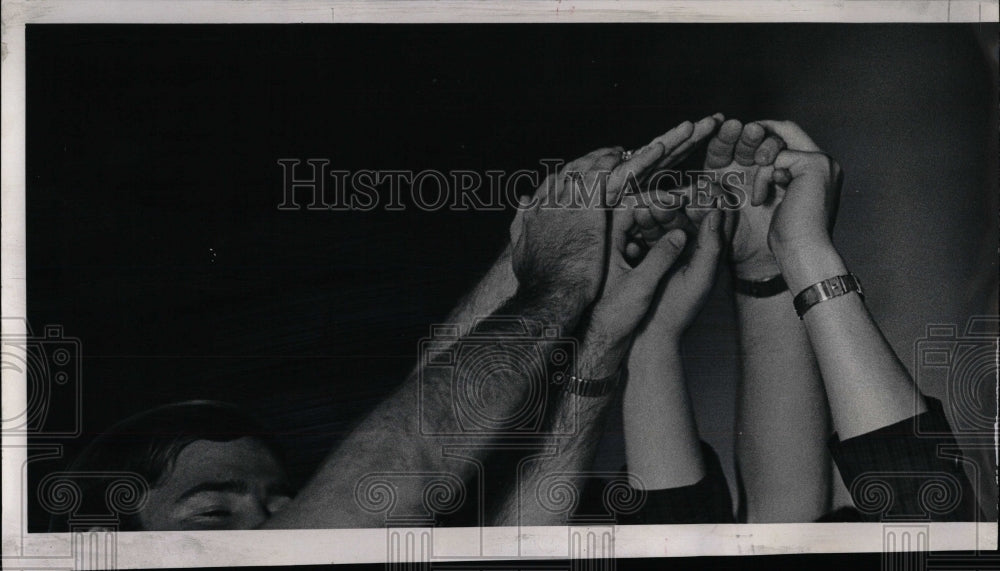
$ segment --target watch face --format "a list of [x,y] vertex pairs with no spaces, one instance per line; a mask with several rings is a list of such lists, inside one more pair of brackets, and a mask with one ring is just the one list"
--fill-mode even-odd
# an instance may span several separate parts
[[852,274],[845,275],[832,277],[810,286],[798,294],[793,301],[794,306],[801,320],[806,311],[813,306],[823,301],[855,291],[864,299],[860,281]]

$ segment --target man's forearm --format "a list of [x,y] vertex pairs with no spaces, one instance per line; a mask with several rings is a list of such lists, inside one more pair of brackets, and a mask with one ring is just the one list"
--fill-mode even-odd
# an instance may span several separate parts
[[491,519],[490,526],[550,526],[567,524],[568,505],[549,505],[544,499],[547,491],[543,489],[549,479],[550,484],[567,485],[574,489],[579,497],[587,483],[587,472],[592,463],[612,405],[619,398],[620,390],[598,397],[584,397],[561,391],[555,395],[555,408],[547,419],[546,428],[547,435],[542,444],[551,446],[550,453],[526,459],[518,466],[515,480],[507,491],[503,502]]
[[804,327],[795,314],[790,293],[784,292],[768,298],[758,298],[736,293],[742,357],[742,378],[739,390],[737,426],[737,461],[748,504],[744,509],[750,522],[812,522],[828,511],[831,491],[830,456],[826,446],[829,435],[829,415],[822,380]]
[[[444,473],[461,480],[467,479],[475,470],[474,464],[445,458],[440,447],[445,441],[434,435],[462,433],[465,428],[456,416],[456,394],[474,394],[480,397],[476,404],[487,407],[482,413],[489,418],[509,418],[522,406],[530,390],[538,390],[530,384],[544,379],[525,379],[525,353],[517,351],[526,338],[517,322],[488,320],[474,342],[487,339],[500,350],[490,352],[488,368],[493,372],[480,387],[470,385],[484,380],[470,376],[479,367],[463,367],[463,353],[455,352],[454,367],[420,367],[388,398],[379,405],[324,462],[316,474],[289,506],[274,516],[267,526],[279,528],[370,527],[385,525],[385,514],[368,512],[355,497],[356,487],[365,477],[375,474],[404,474],[406,485],[396,490],[393,509],[401,514],[416,511],[423,500],[423,486],[437,474]],[[535,323],[571,331],[582,309],[565,295],[548,297],[518,294],[498,309],[496,315],[523,317],[524,323]],[[543,370],[552,345],[539,341],[535,370]],[[489,430],[474,432],[484,442],[493,436]],[[451,345],[451,349],[468,340],[468,336]],[[538,339],[540,331],[533,329],[528,334]]]
[[545,444],[555,447],[555,454],[531,458],[519,465],[516,480],[507,492],[505,500],[493,519],[493,525],[565,525],[572,506],[561,506],[546,505],[546,492],[542,487],[548,484],[567,485],[576,490],[578,498],[588,481],[588,469],[591,465],[611,407],[620,398],[622,378],[621,364],[628,346],[628,339],[610,338],[591,328],[580,345],[574,373],[585,379],[603,379],[612,374],[618,374],[616,387],[603,396],[580,396],[564,390],[553,391],[554,407],[546,418]]
[[449,314],[446,320],[447,324],[466,325],[471,324],[475,319],[493,314],[506,301],[516,293],[518,284],[511,262],[512,245],[508,242],[493,265],[466,296],[462,298]]

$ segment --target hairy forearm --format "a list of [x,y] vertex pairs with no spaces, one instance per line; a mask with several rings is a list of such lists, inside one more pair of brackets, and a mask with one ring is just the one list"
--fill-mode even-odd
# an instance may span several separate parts
[[[500,508],[492,518],[494,525],[565,525],[570,506],[563,505],[553,506],[551,502],[546,502],[546,489],[566,485],[576,490],[577,498],[585,487],[600,437],[604,430],[609,409],[620,399],[623,377],[619,376],[615,388],[602,396],[580,396],[564,390],[554,391],[550,396],[553,405],[546,418],[544,443],[554,452],[526,459],[518,466],[516,479],[508,489]],[[576,374],[585,379],[602,379],[614,374],[621,374],[621,367],[630,339],[607,336],[591,327],[584,336],[574,363]]]
[[737,426],[737,460],[747,500],[746,513],[750,522],[802,522],[813,521],[828,511],[830,499],[830,457],[825,444],[829,435],[829,414],[821,376],[804,327],[795,314],[790,293],[786,292],[767,298],[756,298],[737,293],[736,299],[741,344],[742,378],[739,390]]
[[[517,334],[523,347],[525,337],[519,323],[529,324],[530,336],[538,338],[541,325],[568,330],[573,328],[582,309],[565,295],[549,297],[517,294],[498,309],[493,316],[517,316],[522,322],[490,320],[478,331],[479,339],[487,338],[500,349],[490,353],[492,374],[486,379],[462,376],[464,354],[456,348],[471,338],[467,337],[456,342],[442,344],[443,349],[454,348],[454,367],[429,367],[424,363],[389,397],[377,406],[369,415],[326,460],[292,503],[269,521],[269,527],[284,528],[307,527],[369,527],[385,525],[385,514],[368,512],[355,497],[356,488],[363,479],[374,474],[404,474],[406,485],[396,490],[395,512],[408,513],[418,509],[423,500],[423,486],[442,472],[463,481],[473,474],[476,464],[446,458],[442,453],[442,435],[460,434],[469,429],[455,414],[455,394],[475,394],[481,399],[475,404],[486,407],[482,412],[488,418],[509,418],[522,405],[533,383],[545,380],[525,378],[524,352],[517,352]],[[540,342],[535,357],[542,360],[535,364],[543,370],[551,344]],[[487,442],[493,433],[472,426],[477,438]],[[509,351],[503,349],[506,342],[512,343]]]
[[628,362],[629,378],[623,398],[623,414],[626,454],[630,482],[633,487],[645,489],[666,489],[690,485],[698,482],[706,475],[697,428],[685,382],[677,338],[660,336],[654,331],[646,330],[638,337],[630,353]]
[[466,296],[455,306],[446,319],[446,323],[451,324],[468,325],[478,318],[491,315],[506,301],[516,293],[518,284],[511,262],[512,245],[508,242],[493,265]]
[[[915,384],[883,336],[858,294],[850,293],[817,304],[806,312],[803,322],[821,371],[835,428],[841,440],[864,434],[926,411],[926,405]],[[844,262],[831,244],[820,244],[810,247],[789,248],[778,255],[779,264],[792,292],[796,293],[822,280],[847,273]]]
[[554,485],[572,487],[579,497],[587,482],[587,470],[592,464],[601,435],[604,429],[609,411],[620,395],[619,391],[598,397],[583,397],[560,391],[555,397],[555,407],[546,422],[546,434],[543,444],[548,446],[548,452],[523,459],[517,468],[515,481],[511,483],[499,508],[492,516],[490,524],[497,526],[521,526],[566,525],[569,514],[565,509],[571,506],[545,500],[548,488]]

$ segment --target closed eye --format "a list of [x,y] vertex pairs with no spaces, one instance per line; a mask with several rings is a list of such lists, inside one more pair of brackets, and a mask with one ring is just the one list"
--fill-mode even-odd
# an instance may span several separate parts
[[197,513],[197,517],[216,518],[228,517],[232,515],[231,511],[222,509],[215,509]]

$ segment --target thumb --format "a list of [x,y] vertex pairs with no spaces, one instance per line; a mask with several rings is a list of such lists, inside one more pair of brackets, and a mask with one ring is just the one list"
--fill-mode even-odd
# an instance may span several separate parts
[[724,214],[721,210],[713,210],[706,217],[699,229],[695,250],[684,271],[685,280],[689,280],[700,290],[708,289],[714,280],[715,273],[722,248],[722,229]]
[[638,202],[637,198],[632,195],[626,195],[621,198],[620,204],[611,210],[612,223],[611,224],[611,240],[612,246],[623,254],[629,238],[628,233],[635,224],[635,212],[637,208]]
[[509,235],[511,244],[516,244],[520,238],[523,231],[524,217],[526,210],[532,207],[532,197],[522,195],[518,199],[515,216],[509,229]]
[[674,264],[683,251],[687,238],[685,232],[679,229],[674,229],[669,232],[652,247],[640,265],[633,270],[630,275],[630,287],[636,288],[636,293],[651,293],[657,286],[661,279]]

